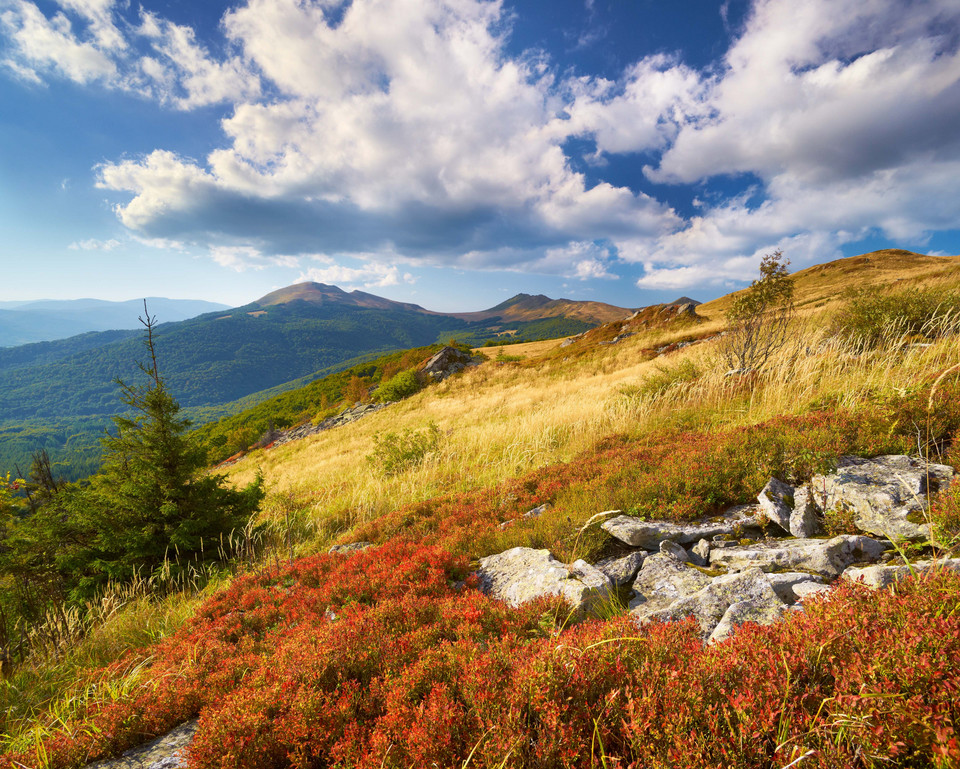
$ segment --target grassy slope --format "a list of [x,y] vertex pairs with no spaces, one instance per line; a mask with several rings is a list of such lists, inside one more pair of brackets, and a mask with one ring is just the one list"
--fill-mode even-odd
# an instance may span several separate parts
[[[935,375],[960,360],[960,340],[945,340],[929,347],[854,356],[824,339],[822,313],[796,341],[797,347],[751,391],[739,388],[716,369],[711,342],[651,358],[651,349],[690,335],[690,329],[661,329],[609,346],[575,350],[544,342],[506,350],[521,362],[483,365],[350,426],[246,457],[231,473],[242,484],[261,468],[273,489],[263,517],[298,536],[302,553],[363,536],[387,543],[384,550],[346,562],[324,557],[254,574],[202,611],[202,618],[156,650],[152,676],[179,675],[177,693],[145,701],[134,683],[119,707],[91,715],[98,728],[160,730],[207,702],[212,710],[196,756],[201,765],[263,766],[288,760],[345,766],[462,766],[473,747],[473,766],[625,766],[631,755],[642,766],[664,766],[682,759],[689,766],[772,766],[816,748],[819,766],[871,765],[904,750],[904,765],[948,765],[959,756],[951,735],[957,707],[950,704],[960,652],[955,583],[934,584],[899,596],[847,594],[776,629],[751,632],[713,652],[701,652],[682,628],[654,632],[636,648],[615,640],[638,632],[616,620],[561,632],[544,605],[513,613],[472,593],[451,593],[450,580],[462,578],[469,559],[513,545],[549,545],[566,559],[602,548],[598,538],[573,536],[583,521],[605,507],[668,503],[675,518],[705,510],[711,499],[732,502],[776,468],[803,472],[833,450],[910,450],[918,410]],[[393,477],[377,476],[364,460],[379,433],[419,428],[433,420],[446,434],[438,450],[423,465]],[[827,269],[828,283],[809,270],[798,278],[798,297],[811,310],[827,296],[886,272],[883,254]],[[85,736],[47,743],[58,766],[81,750],[119,749],[125,742]],[[891,269],[908,282],[938,279],[935,268],[957,264],[890,255]],[[551,514],[501,530],[496,526],[544,500],[556,503]],[[833,645],[824,659],[824,641],[840,623],[860,631]],[[323,682],[328,674],[362,686],[362,697],[343,683],[332,700]],[[719,329],[718,301],[701,309],[709,318],[697,334]],[[704,489],[678,483],[693,467],[707,480]],[[879,711],[862,697],[866,692],[893,692]],[[323,622],[326,609],[345,616],[343,626]],[[928,676],[930,655],[942,661],[940,678]],[[373,730],[349,737],[350,722]],[[251,616],[236,626],[239,605]],[[305,649],[324,649],[320,664]],[[955,418],[949,401],[940,415]],[[885,668],[885,649],[897,652]]]

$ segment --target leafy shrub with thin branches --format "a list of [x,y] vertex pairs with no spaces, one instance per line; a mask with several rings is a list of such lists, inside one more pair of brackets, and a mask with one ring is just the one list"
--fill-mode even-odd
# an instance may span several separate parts
[[375,446],[372,453],[366,458],[385,475],[394,475],[422,463],[428,454],[436,450],[440,442],[442,435],[439,426],[432,422],[426,428],[419,430],[407,429],[400,432],[388,432],[374,435]]
[[728,329],[720,344],[721,356],[730,370],[749,371],[762,368],[776,352],[782,348],[787,339],[787,332],[794,315],[793,294],[794,290],[793,281],[788,272],[789,261],[784,261],[782,251],[778,250],[764,256],[759,269],[761,277],[753,281],[749,287],[735,296],[727,313]]

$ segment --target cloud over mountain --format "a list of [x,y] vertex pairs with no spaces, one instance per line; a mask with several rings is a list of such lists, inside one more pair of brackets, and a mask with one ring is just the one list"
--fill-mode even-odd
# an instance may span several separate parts
[[[907,244],[922,244],[931,233],[955,228],[960,216],[960,7],[952,0],[756,0],[719,61],[697,70],[677,54],[655,53],[628,64],[615,80],[558,68],[543,51],[510,52],[511,12],[502,2],[486,0],[250,0],[223,15],[217,45],[151,11],[122,8],[111,0],[63,0],[50,16],[29,0],[5,0],[0,20],[9,44],[7,67],[25,80],[59,77],[136,93],[182,111],[224,103],[232,110],[221,122],[223,142],[198,160],[164,149],[107,162],[97,168],[98,185],[119,196],[119,221],[140,236],[199,244],[223,265],[238,268],[280,260],[314,269],[366,270],[372,282],[400,280],[397,263],[534,271],[585,279],[614,277],[625,263],[644,265],[641,287],[674,288],[743,278],[763,251],[783,246],[799,266],[876,231]],[[657,193],[665,186],[723,189],[728,180],[731,192],[704,196],[693,211],[680,212]],[[605,180],[605,169],[628,157],[642,157],[643,173],[633,184]],[[367,266],[337,265],[350,256]]]

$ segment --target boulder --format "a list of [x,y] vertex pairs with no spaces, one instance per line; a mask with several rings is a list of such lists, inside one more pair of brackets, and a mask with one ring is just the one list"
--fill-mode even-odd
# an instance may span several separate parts
[[656,554],[646,558],[633,586],[634,596],[629,604],[631,612],[641,618],[651,613],[667,607],[680,598],[700,590],[711,582],[711,577],[694,567],[663,554]]
[[708,643],[716,643],[724,640],[732,635],[739,626],[747,622],[752,622],[763,625],[768,625],[778,620],[785,610],[785,606],[768,600],[743,600],[731,604],[727,609],[708,639]]
[[841,458],[837,471],[828,475],[814,476],[810,484],[814,500],[824,511],[841,510],[854,513],[856,526],[868,533],[891,539],[923,542],[930,539],[930,525],[923,520],[929,494],[948,487],[953,475],[953,467],[929,463],[902,455],[886,455],[869,459],[847,456]]
[[621,556],[617,556],[604,559],[595,564],[596,568],[605,574],[615,586],[627,585],[634,581],[640,569],[647,554],[645,551],[640,550]]
[[793,588],[793,592],[797,602],[802,603],[809,597],[824,593],[830,590],[830,585],[816,582],[807,581],[796,584]]
[[682,546],[671,540],[664,540],[660,542],[659,549],[660,553],[681,563],[685,563],[690,561],[689,554]]
[[799,538],[808,538],[818,536],[824,533],[822,518],[823,513],[813,496],[811,489],[806,485],[795,490],[794,497],[794,506],[789,519],[789,530],[792,535]]
[[761,511],[766,518],[777,525],[785,532],[790,532],[790,518],[793,511],[794,487],[779,480],[771,477],[757,497]]
[[796,603],[807,589],[804,585],[826,587],[822,578],[805,572],[775,572],[766,574],[768,580],[779,598],[786,604]]
[[760,520],[756,506],[741,506],[731,509],[722,515],[687,524],[676,524],[665,521],[647,521],[634,517],[621,515],[604,522],[601,526],[608,534],[630,546],[643,548],[649,550],[658,550],[661,541],[669,540],[682,544],[695,543],[702,539],[710,539],[714,537],[742,536],[743,532],[760,527]]
[[707,539],[702,539],[689,550],[689,561],[696,566],[706,567],[709,563],[709,556],[711,545]]
[[731,605],[740,602],[750,602],[758,607],[765,606],[769,612],[782,612],[784,605],[765,576],[757,567],[746,571],[716,577],[705,586],[696,592],[677,599],[667,607],[647,614],[646,619],[650,620],[657,619],[666,621],[679,620],[691,616],[697,620],[704,640],[709,638]]
[[850,567],[843,572],[842,578],[853,582],[861,581],[868,586],[877,589],[889,587],[904,578],[912,574],[919,574],[929,569],[938,568],[950,569],[956,571],[960,571],[960,559],[939,559],[918,561],[910,565],[876,565],[864,567]]
[[591,607],[609,597],[613,589],[613,584],[603,572],[580,559],[570,566],[559,561],[547,550],[518,547],[480,559],[478,573],[481,589],[492,596],[516,606],[541,597],[559,595],[574,609],[580,611],[589,611]]
[[838,577],[844,569],[853,564],[877,560],[890,544],[860,535],[841,535],[828,540],[770,540],[750,545],[711,550],[710,565],[740,571],[756,567],[766,572],[781,571],[804,571],[830,579]]
[[420,367],[419,372],[430,379],[440,381],[455,373],[462,371],[467,367],[476,364],[475,359],[469,354],[448,346],[439,351]]

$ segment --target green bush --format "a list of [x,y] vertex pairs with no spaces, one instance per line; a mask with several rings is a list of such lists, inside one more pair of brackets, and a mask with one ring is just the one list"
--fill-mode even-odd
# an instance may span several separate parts
[[960,329],[960,291],[939,287],[918,288],[914,287],[880,293],[874,288],[862,288],[848,292],[846,304],[834,319],[834,332],[865,347],[875,347],[887,339],[896,339],[903,335],[917,336],[926,339],[935,339]]
[[398,373],[378,387],[374,395],[375,400],[382,402],[388,402],[401,400],[414,394],[423,387],[415,369],[411,369]]
[[701,373],[697,366],[689,360],[683,360],[678,363],[658,365],[652,373],[644,379],[642,383],[632,392],[624,391],[625,394],[654,398],[677,386],[694,381],[700,377]]
[[425,429],[416,431],[408,428],[399,433],[389,432],[374,436],[375,446],[374,451],[367,457],[368,461],[386,475],[393,475],[422,463],[427,455],[436,450],[441,438],[441,431],[435,423],[431,422]]

